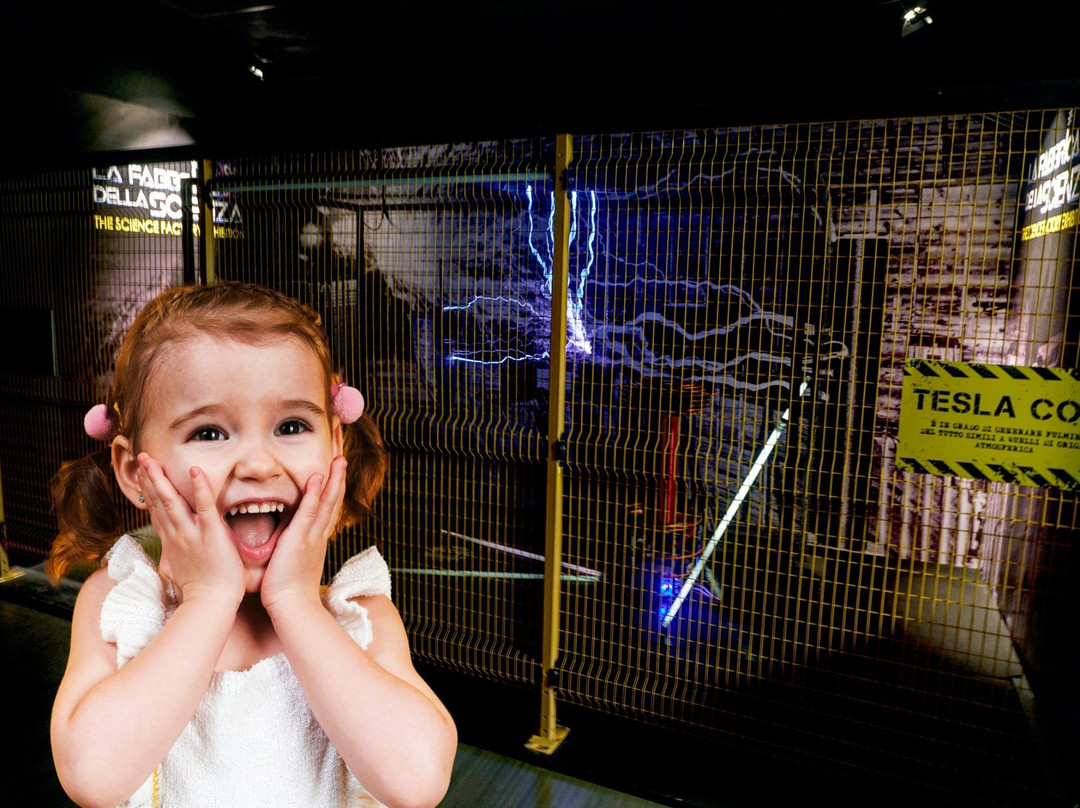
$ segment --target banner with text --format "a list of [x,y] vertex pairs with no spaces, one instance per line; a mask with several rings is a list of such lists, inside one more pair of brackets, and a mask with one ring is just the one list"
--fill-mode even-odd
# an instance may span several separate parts
[[[105,234],[165,236],[177,237],[183,235],[185,212],[190,217],[194,237],[200,237],[200,210],[198,195],[199,164],[196,160],[153,164],[134,163],[123,165],[113,165],[93,170],[94,229]],[[211,198],[215,239],[235,239],[244,237],[241,215],[235,201],[228,194],[214,193]]]

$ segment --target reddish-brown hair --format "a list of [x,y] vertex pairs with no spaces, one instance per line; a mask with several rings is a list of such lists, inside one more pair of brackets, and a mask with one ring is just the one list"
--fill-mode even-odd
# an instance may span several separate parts
[[[144,308],[131,325],[118,354],[106,411],[116,434],[124,434],[136,448],[148,413],[147,393],[162,357],[170,348],[201,334],[257,346],[274,339],[295,338],[311,350],[326,379],[327,412],[331,411],[330,389],[335,370],[318,313],[300,302],[274,290],[248,283],[221,282],[210,285],[173,287],[161,293]],[[77,563],[98,561],[111,546],[121,529],[113,479],[101,452],[64,464],[54,477],[51,490],[60,528],[45,569],[55,583]],[[360,522],[371,514],[372,505],[387,471],[387,455],[377,424],[366,414],[351,425],[344,425],[344,453],[348,461],[346,496],[338,529]]]

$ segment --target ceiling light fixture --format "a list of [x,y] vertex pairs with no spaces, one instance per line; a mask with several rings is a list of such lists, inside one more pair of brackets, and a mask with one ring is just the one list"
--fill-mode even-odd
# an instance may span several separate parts
[[270,69],[274,62],[273,53],[265,48],[261,48],[254,52],[252,61],[248,67],[248,71],[260,81],[266,81],[266,71]]
[[933,20],[926,6],[920,5],[914,5],[910,9],[904,6],[904,10],[901,36],[907,36],[919,30],[927,25],[932,24]]

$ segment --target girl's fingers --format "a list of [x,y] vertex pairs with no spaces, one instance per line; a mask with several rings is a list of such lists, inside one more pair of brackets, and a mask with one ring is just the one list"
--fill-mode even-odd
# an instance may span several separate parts
[[144,453],[139,456],[140,468],[140,481],[153,524],[163,542],[173,542],[177,541],[198,542],[201,536],[213,534],[214,526],[218,523],[215,499],[206,475],[197,466],[190,469],[195,506],[194,511],[168,478],[159,464]]
[[287,532],[301,542],[305,537],[309,538],[316,537],[319,532],[318,527],[322,496],[326,487],[324,483],[326,478],[321,474],[314,474],[308,480],[296,513]]
[[214,494],[206,476],[199,467],[192,466],[189,472],[192,482],[192,486],[195,503],[195,514],[203,522],[207,516],[217,516],[217,507]]
[[298,552],[312,559],[317,557],[320,571],[327,542],[336,524],[344,494],[345,460],[339,457],[331,465],[329,476],[318,473],[312,475],[306,483],[303,495],[292,520],[282,537],[282,546],[292,548],[289,553]]
[[240,559],[228,536],[216,505],[216,500],[209,477],[198,467],[189,468],[192,503],[185,497],[166,475],[163,468],[151,457],[141,453],[139,457],[139,482],[150,511],[151,521],[161,541],[162,551],[161,569],[183,594],[195,593],[201,590],[219,593],[233,587],[243,587],[243,571]]
[[193,466],[189,471],[192,482],[195,520],[200,534],[204,539],[221,547],[229,546],[230,542],[225,534],[224,525],[218,511],[215,495],[212,489],[208,478],[201,468]]
[[336,521],[344,497],[345,459],[340,457],[335,459],[331,465],[329,476],[314,474],[308,479],[294,522],[301,531],[322,540],[328,538],[329,533]]
[[320,535],[328,536],[336,524],[343,502],[345,490],[346,462],[343,457],[338,457],[332,462],[329,477],[321,489],[313,527],[317,528]]
[[333,461],[328,475],[317,473],[308,478],[300,502],[292,519],[270,561],[261,589],[263,603],[268,609],[294,595],[306,598],[317,592],[325,561],[326,547],[337,521],[344,495],[345,460],[339,457]]
[[182,512],[177,507],[177,500],[182,501],[172,484],[164,474],[159,464],[143,452],[138,458],[140,466],[139,474],[140,486],[155,527],[160,532],[176,528]]

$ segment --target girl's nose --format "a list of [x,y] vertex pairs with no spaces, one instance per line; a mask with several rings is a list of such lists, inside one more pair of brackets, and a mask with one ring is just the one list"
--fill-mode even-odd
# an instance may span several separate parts
[[280,472],[280,466],[276,456],[270,448],[261,443],[254,443],[243,447],[236,465],[236,475],[243,479],[254,479],[258,480],[272,478]]

